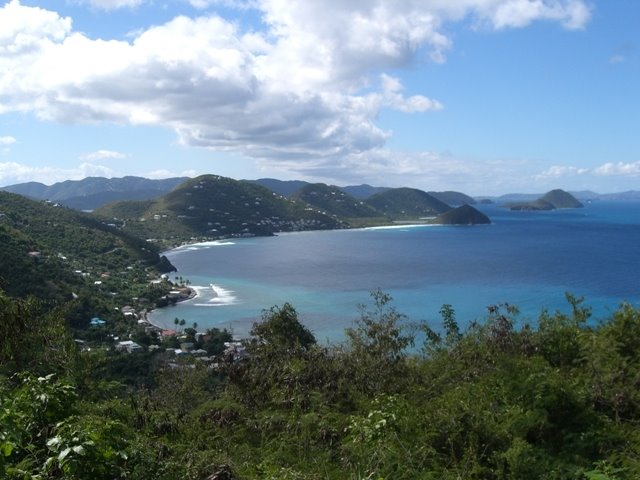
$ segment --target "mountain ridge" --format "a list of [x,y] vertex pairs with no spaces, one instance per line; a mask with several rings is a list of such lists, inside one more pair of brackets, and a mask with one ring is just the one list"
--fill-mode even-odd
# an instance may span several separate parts
[[141,200],[160,197],[188,179],[188,177],[175,177],[164,179],[151,179],[135,176],[126,176],[117,178],[95,177],[87,177],[81,180],[69,180],[55,183],[49,186],[38,182],[29,182],[1,187],[0,191],[15,193],[37,200],[48,200],[60,203],[66,206],[80,210],[92,210],[110,202],[122,200]]

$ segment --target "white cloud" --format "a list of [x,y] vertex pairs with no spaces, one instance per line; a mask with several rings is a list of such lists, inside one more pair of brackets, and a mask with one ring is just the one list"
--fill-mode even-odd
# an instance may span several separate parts
[[128,157],[128,155],[123,153],[109,150],[100,150],[86,154],[85,154],[80,157],[81,159],[93,162],[94,161],[98,161],[108,159],[123,159]]
[[583,28],[590,18],[590,10],[582,1],[574,0],[567,1],[553,0],[511,0],[500,2],[484,2],[490,6],[486,11],[495,29],[524,27],[537,20],[548,20],[560,22],[567,29],[578,29]]
[[544,171],[536,177],[542,179],[557,178],[569,176],[583,175],[584,174],[589,173],[589,169],[572,166],[561,166],[555,165]]
[[0,139],[0,145],[5,146],[11,145],[16,143],[17,141],[17,139],[15,137],[11,136],[1,136]]
[[50,185],[57,182],[67,180],[77,180],[92,176],[113,177],[118,175],[112,168],[91,163],[82,163],[76,167],[64,169],[50,166],[36,167],[15,162],[0,162],[0,184],[6,185],[31,181],[36,181]]
[[[238,24],[210,14],[191,19],[183,16],[136,33],[130,41],[93,39],[72,30],[72,19],[13,0],[0,9],[0,24],[11,26],[0,31],[0,114],[11,111],[35,112],[40,118],[68,123],[97,122],[163,126],[174,130],[183,144],[236,152],[265,161],[278,160],[304,162],[304,167],[365,157],[367,152],[380,152],[391,133],[377,126],[377,119],[382,109],[394,109],[407,113],[438,111],[443,105],[420,92],[406,94],[400,81],[386,72],[410,66],[425,54],[433,61],[442,62],[452,45],[444,27],[447,22],[471,20],[497,28],[518,28],[540,19],[558,22],[567,28],[579,28],[589,19],[589,10],[581,0],[435,0],[379,1],[307,0],[295,3],[288,0],[258,0],[248,3],[258,8],[263,20],[262,31],[242,31]],[[94,7],[109,8],[138,5],[140,0],[91,1]],[[192,0],[193,4],[202,8],[219,2]]]
[[97,9],[106,10],[114,10],[122,8],[134,8],[139,6],[146,2],[146,0],[75,0],[74,4],[75,3],[80,4],[85,4]]
[[403,87],[399,79],[390,76],[385,74],[381,74],[382,90],[382,105],[407,113],[432,111],[440,110],[444,107],[440,102],[430,99],[422,95],[416,95],[406,98],[401,95]]
[[602,176],[640,176],[640,161],[636,162],[628,163],[619,162],[617,163],[606,163],[594,169],[593,172],[595,175]]

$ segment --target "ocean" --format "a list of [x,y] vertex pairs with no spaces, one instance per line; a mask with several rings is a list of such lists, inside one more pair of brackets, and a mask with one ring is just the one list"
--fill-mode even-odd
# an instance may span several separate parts
[[472,226],[422,226],[288,233],[275,236],[228,240],[185,246],[165,253],[178,270],[176,275],[188,280],[200,293],[195,299],[151,312],[153,324],[174,328],[174,318],[184,319],[189,327],[195,322],[201,331],[213,327],[230,329],[236,336],[247,336],[253,322],[259,321],[263,310],[289,301],[298,312],[300,319],[322,341],[341,341],[346,328],[359,316],[359,305],[370,305],[370,292],[379,288],[393,297],[392,305],[410,321],[425,321],[436,330],[441,328],[439,310],[443,304],[453,305],[460,326],[486,319],[487,306],[506,303],[519,307],[518,322],[534,324],[542,310],[569,312],[564,292],[585,297],[585,304],[593,309],[593,322],[604,320],[624,301],[640,307],[640,202],[593,201],[583,208],[542,212],[514,212],[492,205],[476,206],[492,219],[492,225]]

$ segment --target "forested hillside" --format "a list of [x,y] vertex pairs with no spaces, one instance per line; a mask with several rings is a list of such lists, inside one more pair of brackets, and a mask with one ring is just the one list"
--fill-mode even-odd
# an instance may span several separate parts
[[390,218],[401,219],[415,219],[421,217],[433,217],[438,214],[443,213],[451,209],[449,205],[421,190],[409,188],[395,188],[374,195],[367,200],[368,204]]
[[144,202],[123,202],[109,205],[97,210],[94,214],[110,222],[114,222],[124,230],[143,238],[161,239],[176,243],[197,239],[215,238],[231,236],[271,235],[275,232],[340,228],[344,226],[341,221],[312,208],[308,204],[289,200],[259,185],[214,175],[205,175],[185,182],[168,194],[157,200]]
[[569,295],[568,313],[542,313],[536,326],[516,327],[517,309],[508,305],[489,306],[485,321],[463,328],[457,324],[454,307],[444,304],[440,321],[412,324],[395,310],[388,295],[374,291],[370,305],[362,308],[359,320],[346,331],[346,343],[330,346],[317,344],[312,333],[299,322],[295,309],[287,304],[267,310],[246,345],[247,356],[224,355],[208,366],[190,356],[176,358],[163,351],[111,355],[103,350],[75,352],[58,311],[43,316],[36,304],[22,300],[10,302],[0,294],[0,402],[0,474],[1,478],[130,479],[382,479],[564,479],[597,480],[634,479],[640,476],[640,440],[636,432],[640,414],[640,395],[636,384],[640,371],[640,312],[625,304],[604,323],[591,326],[587,306]]
[[356,218],[368,218],[383,217],[383,215],[365,202],[357,199],[346,193],[338,187],[321,184],[308,184],[303,187],[291,195],[292,200],[299,200],[330,214],[345,219],[347,222]]
[[148,281],[174,268],[164,257],[160,257],[157,247],[105,224],[86,214],[48,202],[34,201],[12,193],[0,192],[0,287],[12,297],[25,297],[32,295],[43,301],[54,305],[64,303],[75,297],[73,312],[68,319],[76,326],[87,323],[92,316],[112,314],[114,305],[131,303],[131,297],[138,295],[151,300],[157,296],[151,292]]

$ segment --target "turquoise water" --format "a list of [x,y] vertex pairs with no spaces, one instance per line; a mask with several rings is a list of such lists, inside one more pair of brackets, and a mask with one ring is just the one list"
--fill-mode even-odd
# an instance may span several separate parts
[[358,315],[358,305],[369,302],[369,291],[379,288],[392,295],[395,307],[414,321],[427,320],[438,329],[440,306],[445,303],[453,305],[460,324],[484,319],[487,306],[504,302],[517,305],[521,312],[519,320],[534,322],[541,310],[567,310],[564,292],[584,295],[596,318],[606,318],[623,300],[640,306],[640,202],[595,202],[581,209],[546,212],[512,212],[493,206],[479,207],[492,218],[493,225],[468,227],[431,226],[281,234],[275,237],[245,239],[187,246],[166,253],[178,270],[178,274],[198,287],[199,295],[196,299],[153,312],[152,322],[171,328],[175,317],[184,318],[189,325],[196,321],[200,330],[211,327],[230,328],[238,336],[246,335],[254,321],[259,320],[263,309],[289,301],[298,310],[301,319],[320,339],[340,340],[344,330]]

